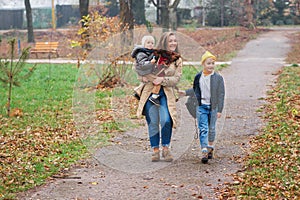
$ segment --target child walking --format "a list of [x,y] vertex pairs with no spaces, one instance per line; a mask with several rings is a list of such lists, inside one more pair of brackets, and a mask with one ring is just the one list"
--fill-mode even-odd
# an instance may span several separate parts
[[[132,57],[136,59],[135,68],[136,71],[141,78],[142,82],[139,86],[134,89],[135,91],[135,97],[139,98],[142,90],[144,86],[144,82],[155,80],[153,79],[156,78],[150,75],[155,72],[155,67],[156,59],[153,52],[154,43],[155,41],[153,36],[147,35],[142,38],[142,47],[138,46],[134,48],[131,54]],[[160,85],[154,85],[152,92],[152,94],[149,98],[150,101],[156,105],[160,105],[158,97],[159,97]]]
[[203,55],[201,59],[201,63],[204,69],[195,76],[193,84],[193,88],[198,102],[198,106],[196,112],[197,119],[199,131],[200,147],[201,147],[202,157],[201,162],[205,164],[208,163],[208,159],[213,159],[214,143],[216,135],[216,124],[217,118],[220,118],[224,105],[225,90],[223,77],[218,73],[214,71],[215,65],[216,57],[207,50]]

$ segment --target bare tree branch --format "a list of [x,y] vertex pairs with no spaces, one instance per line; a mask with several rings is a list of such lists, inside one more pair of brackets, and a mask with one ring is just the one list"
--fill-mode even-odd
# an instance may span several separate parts
[[168,7],[171,8],[175,8],[175,10],[178,6],[180,2],[180,0],[175,0],[171,6]]
[[152,2],[154,6],[158,7],[158,4],[154,2],[156,1],[152,0],[150,1]]

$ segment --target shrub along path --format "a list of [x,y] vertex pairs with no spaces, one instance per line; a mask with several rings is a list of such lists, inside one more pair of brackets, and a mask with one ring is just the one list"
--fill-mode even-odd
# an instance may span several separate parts
[[57,179],[27,192],[19,195],[19,199],[98,199],[214,199],[218,199],[217,188],[222,188],[223,184],[232,181],[230,175],[242,168],[238,158],[243,156],[249,147],[249,139],[258,133],[263,124],[256,111],[264,102],[258,99],[265,97],[268,88],[274,81],[276,72],[284,65],[284,60],[290,47],[286,34],[294,30],[276,30],[262,34],[255,40],[249,42],[232,61],[231,66],[222,70],[226,86],[226,102],[223,116],[218,123],[218,134],[216,146],[216,158],[210,161],[207,165],[201,164],[198,156],[198,141],[193,139],[194,133],[194,121],[188,114],[184,107],[185,98],[181,99],[178,105],[181,115],[180,126],[174,134],[172,145],[175,161],[171,163],[160,162],[151,164],[149,151],[141,148],[148,145],[147,137],[145,128],[121,134],[114,146],[96,150],[94,154],[95,158],[84,162],[70,171],[70,176],[63,179]]

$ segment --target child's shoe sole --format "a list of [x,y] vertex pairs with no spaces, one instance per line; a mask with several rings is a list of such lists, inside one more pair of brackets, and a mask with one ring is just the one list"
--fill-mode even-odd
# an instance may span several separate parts
[[155,99],[152,97],[150,97],[149,100],[151,102],[155,105],[158,106],[160,106],[160,103],[159,99]]
[[214,149],[212,148],[208,148],[208,159],[213,159],[213,153]]

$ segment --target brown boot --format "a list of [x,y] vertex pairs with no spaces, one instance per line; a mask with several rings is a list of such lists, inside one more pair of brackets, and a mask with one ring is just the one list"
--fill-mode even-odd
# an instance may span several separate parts
[[173,161],[173,157],[172,157],[171,153],[168,148],[164,148],[162,152],[162,157],[164,157],[164,160],[167,162],[172,162]]
[[152,162],[158,162],[160,159],[160,151],[159,150],[155,150],[153,153],[151,158]]

